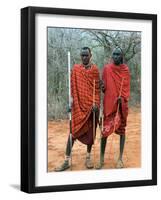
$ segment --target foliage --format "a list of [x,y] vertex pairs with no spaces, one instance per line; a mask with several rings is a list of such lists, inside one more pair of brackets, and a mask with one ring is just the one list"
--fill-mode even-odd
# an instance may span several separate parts
[[128,64],[131,74],[131,92],[130,105],[135,106],[136,104],[140,104],[141,92],[141,52],[141,33],[139,32],[120,31],[106,30],[75,29],[69,28],[48,28],[48,54],[47,58],[48,74],[48,119],[58,119],[67,118],[68,92],[68,78],[67,71],[68,67],[67,52],[70,51],[71,55],[71,65],[81,62],[80,57],[80,51],[82,47],[87,46],[91,48],[92,52],[92,62],[98,65],[101,73],[103,67],[105,63],[110,62],[113,49],[117,46],[123,50],[124,56],[124,62]]

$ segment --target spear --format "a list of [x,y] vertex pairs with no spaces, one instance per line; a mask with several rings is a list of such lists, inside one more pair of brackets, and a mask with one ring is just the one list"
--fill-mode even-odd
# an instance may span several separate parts
[[70,162],[71,166],[70,164],[71,167],[70,167],[72,171],[72,127],[71,112],[71,68],[70,57],[70,53],[68,50],[68,84],[69,88],[68,90],[69,102],[68,102],[70,110],[69,108],[69,125],[70,131],[69,135],[70,139],[70,147],[71,153],[70,158],[71,164]]

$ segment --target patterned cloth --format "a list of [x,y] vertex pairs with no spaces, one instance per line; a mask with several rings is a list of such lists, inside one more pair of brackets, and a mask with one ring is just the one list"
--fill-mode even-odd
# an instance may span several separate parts
[[[72,112],[72,132],[73,138],[78,138],[84,134],[88,132],[89,128],[92,128],[92,123],[93,123],[89,118],[92,112],[93,101],[94,101],[96,106],[99,108],[100,104],[100,99],[99,78],[99,73],[98,68],[97,66],[92,64],[90,68],[86,69],[83,65],[79,64],[75,64],[72,69],[71,76],[71,94],[73,99]],[[94,93],[94,81],[95,83],[95,96]]]
[[[104,126],[102,134],[103,137],[107,137],[114,132],[118,134],[125,134],[125,130],[128,112],[128,102],[130,94],[130,75],[128,66],[124,64],[122,64],[118,66],[112,63],[104,66],[102,77],[104,83],[105,89],[103,106],[104,108]],[[122,100],[118,110],[118,98],[120,94],[120,89],[121,91],[121,98]],[[121,88],[121,84],[122,86],[122,91]]]

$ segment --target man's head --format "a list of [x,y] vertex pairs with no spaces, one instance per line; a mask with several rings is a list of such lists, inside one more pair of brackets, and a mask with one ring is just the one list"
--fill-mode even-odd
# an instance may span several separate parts
[[89,47],[84,47],[81,49],[81,53],[80,54],[83,65],[85,65],[85,66],[89,64],[90,63],[91,55],[92,57],[91,51]]
[[118,65],[122,64],[123,62],[123,53],[121,49],[122,48],[116,47],[118,48],[115,48],[112,54],[112,58],[115,64]]

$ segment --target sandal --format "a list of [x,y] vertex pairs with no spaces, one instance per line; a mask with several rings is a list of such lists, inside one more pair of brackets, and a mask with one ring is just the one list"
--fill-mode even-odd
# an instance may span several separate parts
[[102,168],[104,164],[104,160],[102,159],[100,159],[100,161],[95,167],[95,169],[102,169]]
[[91,157],[86,157],[86,159],[85,164],[86,168],[91,169],[94,167],[92,162],[90,158]]
[[124,164],[122,160],[120,159],[117,161],[116,168],[121,169],[119,168],[124,168]]
[[60,166],[54,169],[56,170],[53,171],[58,172],[63,171],[69,168],[70,168],[69,161],[67,160],[65,160],[63,164]]

